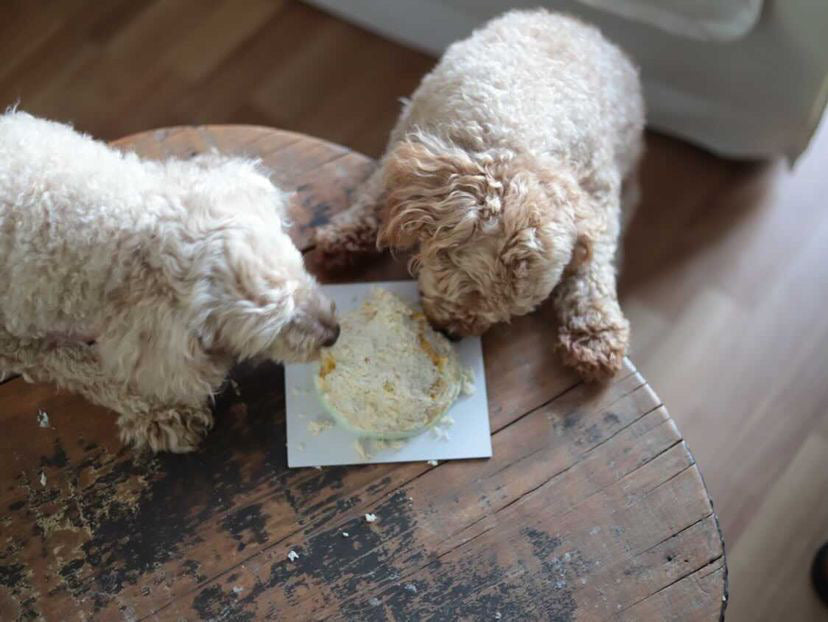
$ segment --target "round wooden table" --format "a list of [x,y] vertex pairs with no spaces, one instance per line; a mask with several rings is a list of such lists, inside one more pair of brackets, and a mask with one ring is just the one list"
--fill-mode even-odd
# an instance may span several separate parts
[[[726,567],[718,522],[694,459],[658,397],[629,362],[613,382],[603,387],[585,385],[561,366],[555,353],[549,308],[490,331],[484,339],[494,457],[486,460],[289,470],[286,465],[283,372],[278,366],[240,367],[216,404],[216,425],[197,454],[136,457],[117,443],[113,415],[47,385],[28,385],[18,378],[0,385],[0,429],[4,430],[0,460],[0,527],[0,618],[167,620],[421,620],[718,620],[726,602]],[[347,274],[325,274],[310,250],[311,230],[347,205],[355,187],[368,175],[375,163],[340,146],[288,132],[242,125],[159,129],[123,139],[114,144],[147,157],[189,157],[209,149],[261,158],[279,185],[297,192],[292,206],[293,236],[323,281],[378,280],[405,276],[404,268],[387,257]],[[38,410],[49,415],[44,427],[38,425]]]

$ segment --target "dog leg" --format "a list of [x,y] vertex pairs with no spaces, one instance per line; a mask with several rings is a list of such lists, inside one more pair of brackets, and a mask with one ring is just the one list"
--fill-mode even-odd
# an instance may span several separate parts
[[329,224],[316,230],[315,243],[325,267],[345,267],[355,262],[359,256],[377,252],[377,235],[379,228],[379,217],[378,210],[383,187],[383,174],[381,164],[363,184],[359,189],[356,201],[346,210],[334,216]]
[[206,404],[201,407],[184,406],[166,407],[153,407],[144,412],[124,412],[118,418],[119,435],[122,441],[139,449],[147,448],[155,452],[168,451],[175,453],[186,453],[196,449],[213,424],[213,416]]
[[55,345],[44,340],[16,338],[0,330],[0,368],[21,373],[26,380],[54,383],[67,390],[81,395],[91,402],[117,412],[121,440],[139,449],[148,448],[154,451],[186,452],[194,450],[213,423],[212,415],[206,403],[200,406],[164,405],[138,396],[121,383],[114,382],[103,370],[94,347],[86,344],[71,344]]
[[605,223],[592,234],[582,238],[576,246],[574,258],[555,291],[555,303],[559,321],[558,338],[565,364],[574,367],[586,380],[601,380],[609,378],[620,369],[629,344],[629,324],[622,312],[617,298],[615,258],[618,241],[620,208],[618,204],[618,193],[609,193],[614,199],[596,209],[607,218]]

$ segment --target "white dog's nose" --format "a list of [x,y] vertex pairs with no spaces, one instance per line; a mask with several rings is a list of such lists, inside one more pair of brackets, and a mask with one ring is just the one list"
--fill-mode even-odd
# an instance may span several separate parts
[[330,347],[334,345],[339,337],[341,329],[336,317],[336,308],[334,303],[325,296],[319,290],[315,290],[308,303],[308,313],[316,320],[317,326],[318,345],[322,347]]
[[330,336],[322,343],[323,347],[331,348],[337,341],[340,335],[341,331],[340,325],[337,322],[331,331]]

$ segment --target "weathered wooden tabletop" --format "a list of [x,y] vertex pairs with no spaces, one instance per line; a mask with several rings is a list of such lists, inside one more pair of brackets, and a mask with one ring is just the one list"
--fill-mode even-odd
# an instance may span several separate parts
[[[16,378],[0,386],[0,619],[250,620],[267,619],[302,620],[718,620],[726,602],[726,567],[716,517],[694,460],[660,400],[630,363],[608,387],[587,386],[561,367],[556,356],[549,309],[492,330],[484,339],[494,457],[487,460],[288,470],[286,464],[283,372],[277,365],[236,369],[233,384],[216,400],[216,425],[199,452],[189,455],[136,456],[117,442],[113,415],[74,396]],[[348,204],[350,194],[374,165],[368,158],[313,138],[264,128],[219,126],[152,131],[123,139],[116,144],[148,157],[188,156],[210,149],[260,157],[282,187],[298,190],[292,210],[295,243],[307,251],[311,229]],[[324,280],[374,280],[405,275],[402,267],[386,258],[347,275],[319,275]],[[368,511],[377,515],[376,523],[363,519]]]

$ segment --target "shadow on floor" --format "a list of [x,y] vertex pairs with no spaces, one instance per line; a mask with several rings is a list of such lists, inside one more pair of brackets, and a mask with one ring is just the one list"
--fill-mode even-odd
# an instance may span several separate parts
[[741,162],[722,159],[680,141],[650,132],[647,137],[647,150],[641,170],[642,198],[624,239],[624,253],[619,288],[622,296],[644,286],[650,281],[675,270],[688,260],[714,245],[758,210],[767,196],[774,173],[780,164],[771,162]]

